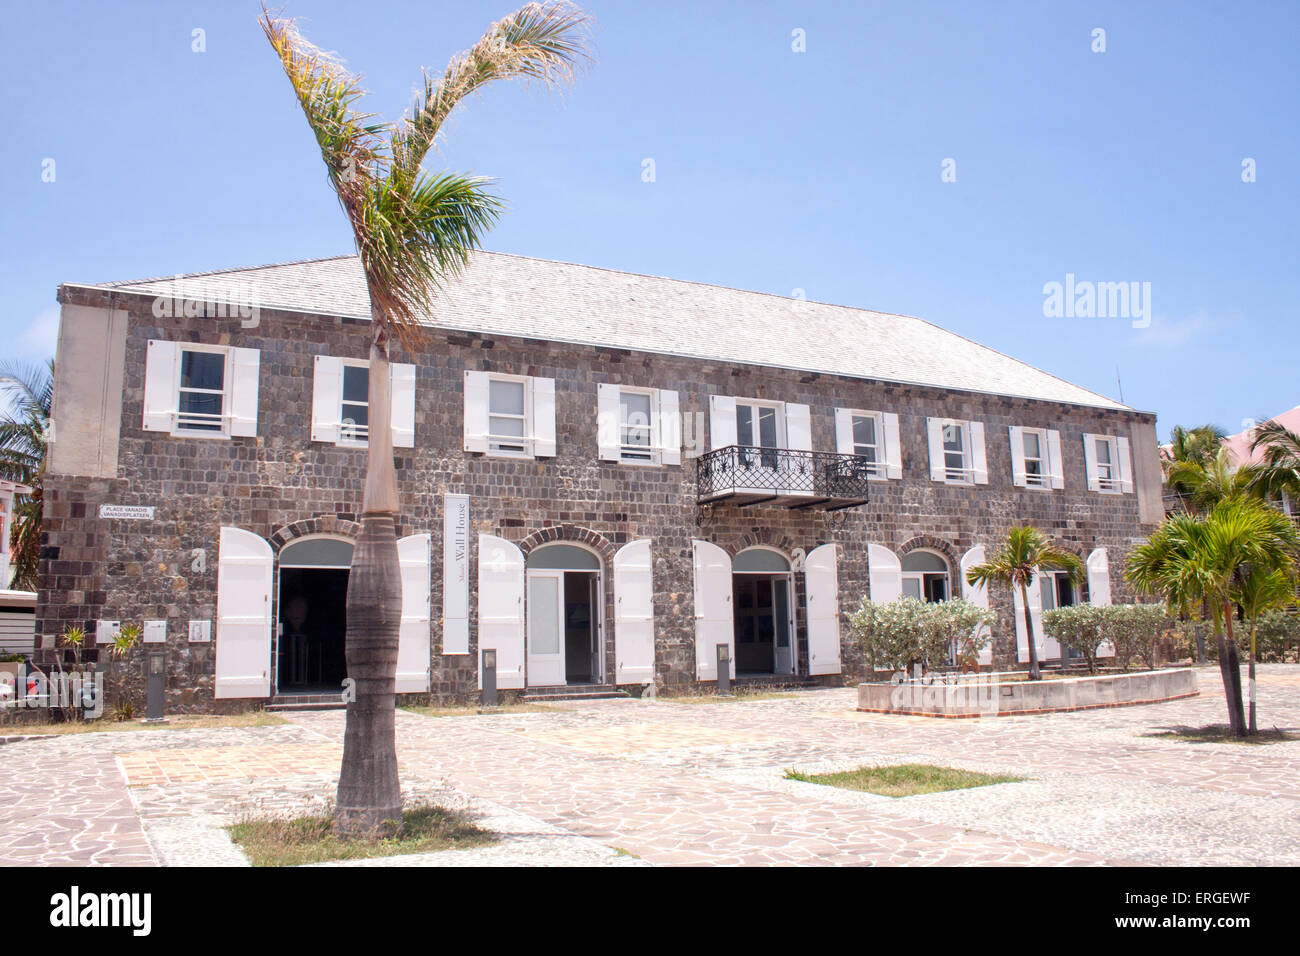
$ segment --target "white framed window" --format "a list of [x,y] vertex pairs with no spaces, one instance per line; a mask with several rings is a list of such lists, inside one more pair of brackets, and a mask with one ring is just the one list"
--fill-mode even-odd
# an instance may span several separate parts
[[1085,462],[1089,489],[1103,493],[1120,494],[1133,492],[1133,486],[1130,443],[1126,437],[1109,435],[1084,434]]
[[256,435],[260,352],[256,349],[150,339],[147,346],[143,403],[143,430],[165,432],[178,437],[221,438]]
[[900,562],[902,590],[903,597],[911,597],[930,603],[940,603],[950,599],[950,574],[947,561],[939,554],[924,549],[910,552],[902,557]]
[[928,418],[927,425],[932,480],[953,484],[986,484],[988,480],[983,424],[979,422],[939,418]]
[[1062,467],[1060,436],[1058,431],[1045,428],[1010,426],[1009,435],[1013,475],[1013,486],[1044,490],[1064,488]]
[[[364,447],[368,445],[370,428],[369,385],[369,364],[368,360],[319,355],[314,360],[311,439],[344,447]],[[415,390],[416,370],[413,364],[390,363],[390,406],[392,441],[394,448],[414,447]]]
[[1021,446],[1023,454],[1025,481],[1027,487],[1045,488],[1050,486],[1045,429],[1023,429],[1021,433]]
[[902,474],[898,414],[870,410],[835,408],[837,453],[844,455],[854,455],[866,460],[868,477],[874,480],[900,478]]
[[681,464],[681,431],[677,392],[672,390],[618,385],[602,383],[598,385],[597,429],[600,460],[643,466],[676,465]]
[[531,400],[527,377],[492,375],[489,379],[488,451],[493,454],[521,457],[531,457]]
[[465,450],[500,457],[529,458],[554,456],[556,452],[555,407],[555,379],[491,372],[465,371],[464,436]]

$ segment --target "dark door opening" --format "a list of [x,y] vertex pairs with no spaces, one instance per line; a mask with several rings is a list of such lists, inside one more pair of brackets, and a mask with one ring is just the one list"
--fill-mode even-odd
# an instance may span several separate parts
[[764,575],[740,573],[733,575],[733,597],[736,676],[794,673],[793,638],[790,628],[789,576],[785,574]]
[[279,692],[310,693],[337,693],[346,676],[345,643],[348,570],[335,568],[282,568],[280,573],[278,687]]
[[596,682],[599,675],[599,632],[597,611],[599,596],[597,592],[599,577],[596,572],[565,571],[564,576],[564,606],[565,680],[571,684]]

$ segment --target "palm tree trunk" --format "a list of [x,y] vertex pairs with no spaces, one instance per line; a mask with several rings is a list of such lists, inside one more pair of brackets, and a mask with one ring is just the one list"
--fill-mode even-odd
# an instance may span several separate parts
[[1256,709],[1256,635],[1257,631],[1255,622],[1252,618],[1250,634],[1250,652],[1248,668],[1249,734],[1253,735],[1257,734]]
[[1226,640],[1220,636],[1220,661],[1229,713],[1231,732],[1237,736],[1246,736],[1247,730],[1242,701],[1239,658],[1236,648],[1232,620],[1232,607],[1230,602],[1225,604],[1223,611],[1226,631]]
[[1036,643],[1027,587],[1023,582],[1019,585],[1024,605],[1024,615],[1028,640],[1029,666],[1029,680],[1041,680],[1041,675],[1036,648]]
[[395,746],[395,680],[402,595],[396,536],[398,499],[391,431],[391,395],[387,327],[384,315],[375,312],[369,369],[369,446],[361,526],[348,579],[345,661],[354,692],[347,706],[343,757],[336,799],[335,827],[345,836],[373,836],[386,821],[401,819],[401,797]]

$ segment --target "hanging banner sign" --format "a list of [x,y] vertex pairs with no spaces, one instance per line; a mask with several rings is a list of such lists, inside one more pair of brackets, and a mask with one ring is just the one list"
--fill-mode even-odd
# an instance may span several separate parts
[[444,494],[444,504],[443,649],[443,654],[469,654],[468,608],[469,604],[469,496],[456,494]]

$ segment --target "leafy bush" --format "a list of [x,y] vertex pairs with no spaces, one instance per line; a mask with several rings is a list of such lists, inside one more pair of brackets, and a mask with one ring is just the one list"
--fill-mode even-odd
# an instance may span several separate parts
[[952,648],[956,645],[958,661],[974,660],[990,640],[989,628],[995,619],[993,613],[963,600],[931,603],[908,597],[885,603],[874,603],[864,598],[858,610],[850,616],[850,622],[874,669],[900,671],[913,662],[920,662],[927,668],[949,664]]
[[1089,604],[1079,604],[1043,611],[1042,620],[1045,635],[1055,640],[1067,649],[1080,654],[1085,658],[1090,672],[1096,672],[1097,651],[1105,639],[1103,635],[1103,617],[1108,608]]
[[1152,669],[1158,665],[1160,647],[1170,625],[1163,606],[1158,604],[1141,604],[1098,606],[1083,604],[1045,611],[1043,615],[1044,634],[1084,656],[1091,671],[1095,671],[1098,647],[1108,642],[1114,647],[1116,665],[1126,670],[1135,657]]

